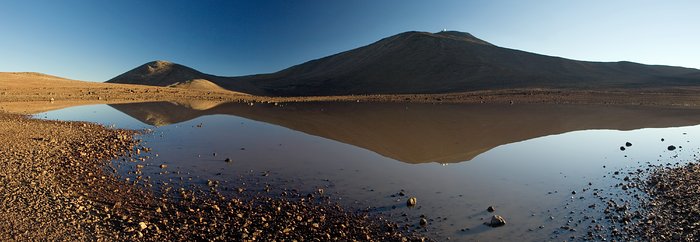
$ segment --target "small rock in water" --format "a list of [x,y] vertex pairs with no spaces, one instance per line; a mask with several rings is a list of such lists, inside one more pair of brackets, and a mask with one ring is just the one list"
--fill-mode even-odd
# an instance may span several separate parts
[[167,165],[166,164],[162,164],[161,163],[160,168],[163,169],[167,168]]
[[425,226],[429,223],[428,222],[425,218],[421,218],[419,223],[420,223],[421,226]]
[[417,203],[417,199],[414,197],[412,197],[408,199],[407,202],[407,206],[411,207],[416,205]]
[[494,212],[495,210],[496,209],[492,206],[489,206],[487,209],[488,212]]
[[505,219],[502,216],[498,215],[493,215],[490,222],[488,225],[492,227],[499,227],[505,225],[506,223]]
[[632,145],[632,143],[628,142],[626,142],[625,145],[627,147],[631,147]]
[[620,146],[620,150],[623,151],[627,149],[623,146]]
[[677,148],[673,145],[671,145],[666,148],[670,151],[676,150],[675,149]]
[[227,158],[223,161],[228,162],[232,162],[232,159],[228,158]]

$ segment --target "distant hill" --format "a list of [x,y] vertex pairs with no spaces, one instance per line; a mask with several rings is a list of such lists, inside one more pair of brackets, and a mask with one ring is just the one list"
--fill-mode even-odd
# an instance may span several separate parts
[[205,74],[191,68],[181,65],[165,61],[154,61],[142,65],[136,68],[111,79],[106,82],[111,83],[138,84],[157,86],[167,86],[196,79],[208,80],[218,78],[211,75]]
[[209,88],[217,89],[221,88],[219,83],[226,83],[228,90],[244,90],[248,93],[260,93],[257,89],[244,81],[238,81],[235,83],[231,83],[230,78],[217,76],[203,73],[189,67],[182,65],[166,61],[159,60],[147,63],[140,66],[107,81],[107,83],[112,83],[135,84],[157,86],[168,86],[182,88],[192,88],[196,89]]
[[658,88],[692,86],[700,86],[700,70],[688,68],[640,64],[629,62],[597,62],[579,61],[537,54],[496,46],[467,33],[452,31],[444,31],[439,33],[416,32],[406,32],[383,39],[369,45],[308,62],[273,73],[236,77],[222,77],[205,74],[184,66],[160,61],[148,63],[108,81],[112,82],[166,86],[174,83],[195,79],[205,79],[227,89],[258,95],[277,96],[320,96],[331,95],[376,94],[444,93],[496,89],[523,88],[599,89],[620,88]]
[[168,87],[180,88],[187,89],[208,90],[213,91],[227,91],[227,89],[225,89],[210,81],[203,79],[193,79],[188,81],[173,83],[175,84],[168,85]]

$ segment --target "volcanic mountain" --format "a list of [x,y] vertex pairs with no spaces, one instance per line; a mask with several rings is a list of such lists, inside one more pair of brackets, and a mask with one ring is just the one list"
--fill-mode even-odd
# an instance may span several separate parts
[[522,88],[587,89],[593,90],[700,86],[700,70],[689,68],[641,64],[629,62],[598,62],[580,61],[531,53],[497,46],[466,33],[453,31],[445,31],[437,33],[407,32],[385,38],[369,45],[294,66],[274,73],[235,77],[222,77],[205,74],[184,66],[160,61],[148,63],[108,81],[113,82],[165,86],[194,79],[206,79],[226,89],[257,95],[276,96],[310,96],[372,94],[414,94],[445,93],[484,90]]

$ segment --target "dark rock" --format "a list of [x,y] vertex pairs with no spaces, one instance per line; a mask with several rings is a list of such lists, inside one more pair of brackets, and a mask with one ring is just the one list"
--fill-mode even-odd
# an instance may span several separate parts
[[428,222],[425,218],[421,218],[419,223],[421,227],[422,226],[427,226]]
[[676,150],[675,149],[677,148],[673,145],[671,145],[666,148],[670,151]]
[[621,146],[620,145],[620,150],[623,151],[627,150],[624,148],[626,147]]
[[487,209],[488,212],[494,212],[495,210],[496,209],[492,206],[489,206]]
[[499,227],[505,225],[506,223],[505,219],[502,216],[498,215],[493,215],[491,219],[489,224],[488,225],[492,227]]
[[625,145],[627,147],[631,147],[632,145],[632,143],[628,142],[626,142]]

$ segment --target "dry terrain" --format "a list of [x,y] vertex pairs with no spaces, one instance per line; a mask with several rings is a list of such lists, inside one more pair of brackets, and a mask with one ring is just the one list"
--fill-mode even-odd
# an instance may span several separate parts
[[[161,196],[146,188],[147,180],[125,181],[116,174],[114,168],[122,163],[136,163],[137,173],[149,151],[133,140],[134,131],[110,129],[96,124],[39,120],[20,115],[77,105],[98,104],[118,104],[149,101],[170,101],[184,104],[191,109],[206,110],[229,101],[256,103],[332,101],[345,102],[399,102],[452,103],[555,103],[699,107],[700,99],[693,88],[586,91],[570,91],[554,89],[516,89],[440,94],[374,95],[306,97],[262,97],[222,90],[205,82],[187,83],[179,88],[85,82],[34,73],[0,73],[0,184],[0,218],[0,240],[145,240],[149,241],[200,240],[287,240],[311,237],[329,239],[354,238],[360,240],[397,241],[423,238],[408,233],[390,222],[345,210],[337,205],[327,203],[322,191],[312,195],[290,192],[275,196],[253,197],[242,194],[235,198],[220,196],[216,182],[211,182],[209,190],[166,190]],[[693,238],[694,234],[669,230],[665,227],[640,227],[652,229],[664,228],[663,236],[644,234],[638,235],[647,238]],[[698,221],[695,217],[672,213],[664,221]],[[658,203],[677,204],[680,198],[657,195]],[[667,180],[654,178],[654,185]],[[115,163],[109,162],[118,157],[125,157]],[[675,170],[663,170],[677,175]]]
[[333,101],[346,102],[406,102],[429,103],[540,103],[585,104],[637,105],[656,106],[678,106],[693,107],[700,106],[700,96],[696,95],[700,88],[650,89],[594,91],[577,91],[553,89],[512,89],[492,91],[478,91],[457,93],[435,94],[372,95],[277,97],[255,96],[220,89],[214,83],[200,81],[183,83],[177,87],[166,87],[89,82],[72,80],[38,73],[0,73],[0,111],[28,114],[41,112],[79,105],[128,103],[152,101],[175,101],[193,106],[205,106],[225,102],[264,102],[268,103]]

